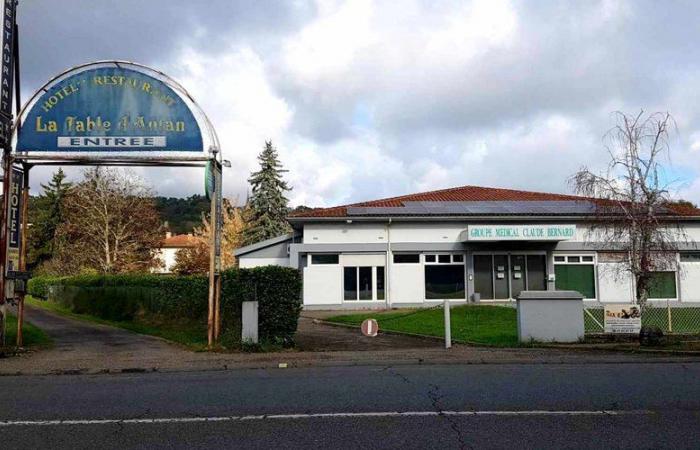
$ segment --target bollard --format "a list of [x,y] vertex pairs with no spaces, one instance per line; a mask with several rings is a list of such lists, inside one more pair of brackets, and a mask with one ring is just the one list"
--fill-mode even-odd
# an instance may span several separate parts
[[443,304],[444,314],[444,318],[445,340],[445,348],[447,349],[451,348],[451,334],[450,309],[449,300],[444,300],[444,306]]
[[242,304],[242,342],[258,344],[258,301],[244,301]]

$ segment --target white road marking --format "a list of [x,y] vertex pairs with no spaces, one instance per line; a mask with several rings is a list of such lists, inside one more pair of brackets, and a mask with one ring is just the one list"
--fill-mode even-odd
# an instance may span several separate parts
[[654,412],[647,410],[602,410],[566,411],[531,410],[527,411],[434,411],[381,412],[314,413],[228,416],[198,417],[144,418],[120,419],[77,419],[55,420],[10,420],[0,421],[0,427],[35,426],[62,426],[85,425],[130,424],[158,424],[181,423],[256,421],[269,420],[299,420],[321,418],[353,418],[376,417],[427,417],[450,416],[616,416],[639,415],[650,415]]

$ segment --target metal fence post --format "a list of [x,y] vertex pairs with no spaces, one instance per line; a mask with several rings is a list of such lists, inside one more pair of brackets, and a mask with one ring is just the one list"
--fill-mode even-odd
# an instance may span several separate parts
[[444,314],[444,318],[445,340],[445,348],[447,349],[451,348],[451,334],[450,309],[449,300],[445,299],[443,304]]

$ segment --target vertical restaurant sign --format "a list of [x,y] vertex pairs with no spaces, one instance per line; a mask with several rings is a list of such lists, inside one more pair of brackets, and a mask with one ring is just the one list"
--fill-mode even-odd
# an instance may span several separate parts
[[17,152],[46,152],[63,153],[86,152],[203,152],[203,146],[200,127],[191,109],[175,91],[164,82],[133,66],[121,62],[117,65],[77,69],[49,87],[37,100],[26,115],[19,133],[17,144]]
[[7,239],[7,267],[6,272],[19,270],[19,260],[21,240],[21,220],[23,183],[24,179],[23,172],[17,168],[13,167],[11,173],[8,202]]
[[12,106],[14,79],[14,68],[15,30],[16,0],[0,0],[0,7],[2,7],[2,34],[0,38],[1,51],[0,74],[0,145],[6,145],[9,140],[12,117]]

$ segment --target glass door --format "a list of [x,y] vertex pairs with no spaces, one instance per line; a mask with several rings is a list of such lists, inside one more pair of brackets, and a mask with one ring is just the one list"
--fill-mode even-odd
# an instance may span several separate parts
[[522,291],[526,289],[527,282],[526,273],[526,260],[525,255],[510,255],[511,267],[511,298],[516,298]]

